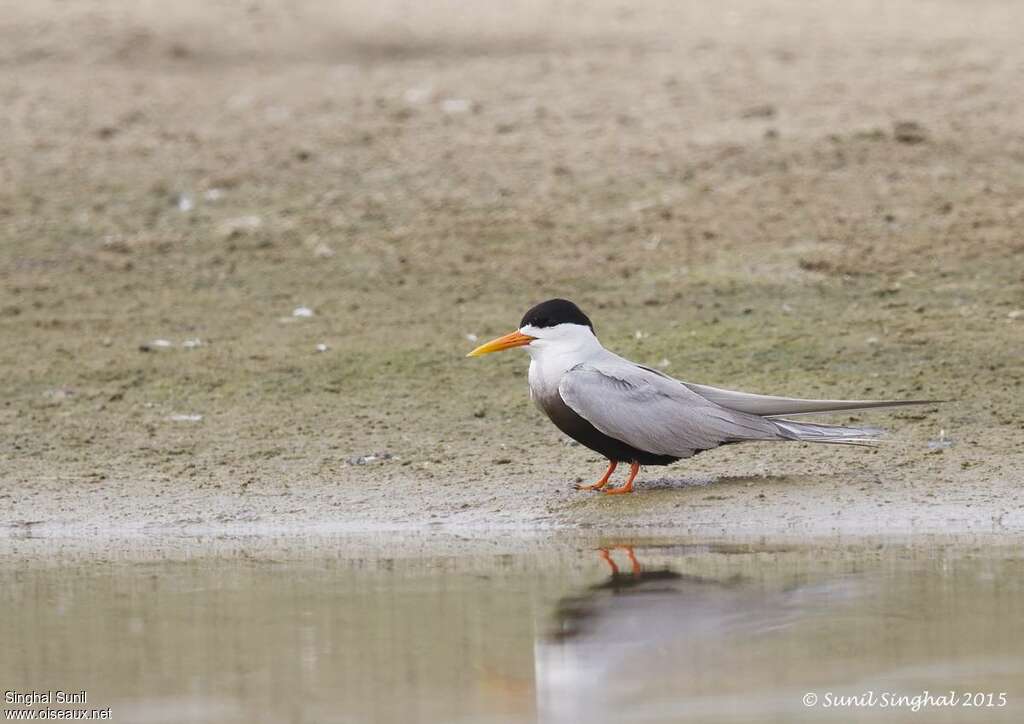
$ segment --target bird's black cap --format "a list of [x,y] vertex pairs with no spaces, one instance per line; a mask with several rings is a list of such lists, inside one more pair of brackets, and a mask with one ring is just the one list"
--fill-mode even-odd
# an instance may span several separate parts
[[591,321],[576,304],[568,300],[556,298],[538,304],[529,310],[522,319],[520,327],[529,325],[540,328],[551,327],[564,323],[568,323],[588,326],[593,333],[594,329]]

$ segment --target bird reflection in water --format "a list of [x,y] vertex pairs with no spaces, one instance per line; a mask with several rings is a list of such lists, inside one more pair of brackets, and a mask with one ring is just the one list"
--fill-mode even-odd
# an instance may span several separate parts
[[[606,579],[560,600],[555,607],[553,630],[535,640],[536,704],[540,721],[614,721],[626,711],[633,720],[663,721],[666,705],[682,716],[690,697],[701,697],[710,672],[745,665],[755,643],[785,632],[792,624],[818,611],[838,593],[834,586],[799,586],[783,590],[769,590],[757,582],[741,577],[711,578],[681,573],[666,565],[644,566],[632,546],[616,546],[597,550],[611,572]],[[649,556],[679,552],[658,547],[638,549]]]
[[[556,624],[550,635],[551,641],[564,641],[591,631],[590,623],[601,624],[601,619],[609,617],[611,608],[619,608],[621,613],[630,613],[634,608],[646,609],[648,602],[655,605],[666,598],[675,599],[686,585],[724,585],[717,581],[678,573],[667,566],[657,567],[645,567],[641,565],[636,555],[634,546],[621,545],[598,549],[597,553],[610,569],[610,575],[606,580],[588,587],[580,594],[564,597],[557,604],[554,616]],[[623,572],[613,556],[613,551],[622,551],[629,564],[629,572]],[[644,596],[644,601],[624,601],[620,596]]]

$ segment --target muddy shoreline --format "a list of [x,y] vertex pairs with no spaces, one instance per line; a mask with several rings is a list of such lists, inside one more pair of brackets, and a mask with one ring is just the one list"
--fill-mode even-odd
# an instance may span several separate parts
[[[37,3],[10,8],[0,32],[0,101],[6,109],[5,152],[0,161],[0,332],[0,513],[0,538],[416,529],[552,531],[665,528],[700,536],[990,534],[1018,541],[1024,533],[1024,203],[1024,99],[1019,92],[1024,14],[1019,2],[795,3],[652,4],[641,11],[596,2],[584,18],[562,7],[526,2],[452,15],[427,2],[407,24],[402,3],[362,5],[264,3],[251,12],[187,0],[168,15],[130,2]],[[473,341],[507,332],[532,303],[554,296],[573,298],[590,314],[606,347],[683,379],[737,389],[803,397],[944,399],[951,402],[917,410],[836,416],[892,430],[892,442],[870,451],[787,445],[739,446],[640,474],[636,495],[611,500],[570,490],[602,473],[601,459],[565,441],[527,401],[524,356],[465,360]]]

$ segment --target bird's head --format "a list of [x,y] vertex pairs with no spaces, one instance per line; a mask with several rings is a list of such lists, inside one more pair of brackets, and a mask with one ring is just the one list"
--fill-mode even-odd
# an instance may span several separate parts
[[592,348],[599,345],[590,320],[575,303],[564,299],[552,299],[534,306],[524,316],[517,330],[488,342],[471,351],[467,356],[476,357],[515,347],[526,347],[531,354],[547,349],[563,351]]

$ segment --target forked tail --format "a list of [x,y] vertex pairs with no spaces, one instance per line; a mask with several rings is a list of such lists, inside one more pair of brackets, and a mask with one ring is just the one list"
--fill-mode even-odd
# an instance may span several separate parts
[[798,422],[784,419],[773,419],[772,421],[778,428],[783,438],[791,440],[818,443],[859,445],[869,446],[876,443],[887,434],[885,430],[868,427],[852,427],[833,425]]

